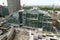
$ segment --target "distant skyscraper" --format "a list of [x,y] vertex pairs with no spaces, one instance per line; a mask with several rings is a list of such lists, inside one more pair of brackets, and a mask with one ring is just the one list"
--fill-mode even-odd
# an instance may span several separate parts
[[14,13],[12,12],[17,11],[21,9],[20,0],[7,0],[8,4],[8,8],[10,13]]

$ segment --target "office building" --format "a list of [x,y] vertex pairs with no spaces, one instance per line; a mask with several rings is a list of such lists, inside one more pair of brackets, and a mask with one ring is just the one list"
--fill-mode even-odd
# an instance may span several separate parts
[[7,0],[8,4],[9,13],[12,13],[21,9],[20,0]]
[[53,25],[52,24],[52,19],[48,13],[40,10],[34,9],[32,10],[24,10],[23,13],[19,12],[22,16],[21,17],[21,18],[18,19],[21,19],[22,18],[22,22],[21,20],[20,20],[22,23],[22,26],[25,27],[38,28],[42,28],[47,31],[51,31]]

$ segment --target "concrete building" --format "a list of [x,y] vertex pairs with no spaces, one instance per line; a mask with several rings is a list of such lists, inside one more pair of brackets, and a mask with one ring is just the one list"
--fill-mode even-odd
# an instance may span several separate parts
[[9,13],[9,12],[7,7],[0,5],[0,17],[4,17],[10,14]]
[[22,13],[20,10],[19,14],[20,18],[19,16],[21,26],[25,27],[38,28],[42,28],[47,31],[51,31],[52,27],[52,20],[49,14],[43,11],[35,9],[31,9],[33,10],[24,10]]
[[[30,28],[35,28],[33,29],[38,28],[43,28],[44,31],[51,31],[53,26],[52,24],[52,20],[49,14],[43,11],[35,9],[31,10],[20,10],[19,13],[16,13],[12,14],[8,20],[7,24],[11,24],[9,25],[14,24],[14,27],[16,23],[17,24],[21,27]],[[6,24],[6,23],[5,22],[5,24]]]
[[20,0],[7,0],[8,4],[9,13],[12,13],[21,9]]

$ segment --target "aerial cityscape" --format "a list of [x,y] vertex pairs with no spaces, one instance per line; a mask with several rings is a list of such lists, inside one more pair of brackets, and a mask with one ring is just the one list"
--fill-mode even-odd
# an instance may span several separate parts
[[[52,1],[53,0],[49,0],[49,3],[48,0],[42,0],[39,1],[37,0],[36,1],[34,0],[29,1],[31,0],[25,0],[25,3],[24,0],[5,0],[5,3],[4,0],[1,0],[0,3],[0,40],[60,40],[60,7],[59,0],[57,0],[57,3],[56,0],[53,2]],[[42,1],[41,2],[41,3],[39,2]],[[45,6],[44,4],[45,2]],[[51,2],[51,5],[50,3]]]

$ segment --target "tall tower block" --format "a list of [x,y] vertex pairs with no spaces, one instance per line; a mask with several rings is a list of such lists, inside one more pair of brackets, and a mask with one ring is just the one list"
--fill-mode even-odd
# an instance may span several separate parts
[[8,4],[9,13],[12,13],[21,9],[20,0],[7,0]]

